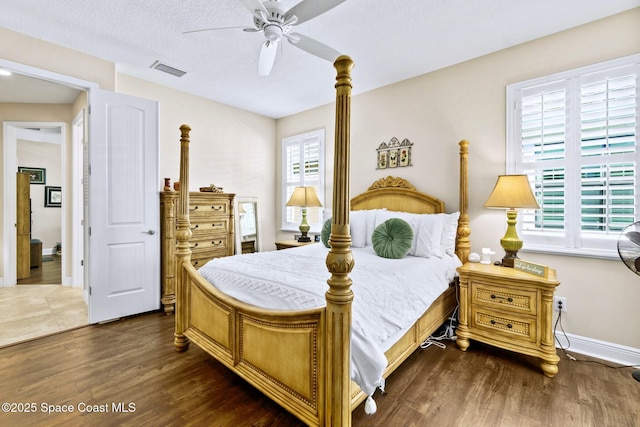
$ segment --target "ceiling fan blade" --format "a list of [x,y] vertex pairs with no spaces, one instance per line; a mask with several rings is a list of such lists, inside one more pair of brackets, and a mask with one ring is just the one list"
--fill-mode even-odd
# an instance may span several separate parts
[[266,41],[262,46],[259,56],[258,65],[258,72],[259,76],[268,76],[272,69],[277,51],[277,44],[279,43],[274,42]]
[[259,11],[261,11],[268,15],[268,11],[260,0],[238,0],[254,15]]
[[185,31],[181,34],[187,34],[200,32],[213,31],[221,30],[238,29],[242,29],[246,31],[248,30],[243,26],[236,26],[234,27],[220,27],[201,29],[195,30]]
[[332,63],[341,55],[341,53],[330,47],[316,40],[298,33],[291,33],[284,36],[293,44],[293,45],[311,54],[326,60]]
[[322,14],[340,4],[346,0],[324,0],[320,1],[316,0],[304,0],[285,13],[285,16],[294,15],[298,18],[296,25],[304,22],[317,16]]

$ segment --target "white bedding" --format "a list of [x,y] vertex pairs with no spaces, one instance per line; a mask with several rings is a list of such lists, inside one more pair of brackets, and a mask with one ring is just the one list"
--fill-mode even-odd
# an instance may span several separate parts
[[[388,363],[383,353],[405,333],[447,287],[461,264],[458,258],[446,255],[441,258],[426,258],[407,256],[401,259],[388,259],[377,256],[371,246],[361,248],[352,248],[355,266],[350,276],[353,282],[354,301],[352,307],[352,332],[351,336],[352,378],[366,394],[372,395],[376,387],[382,385],[382,374]],[[244,302],[266,308],[291,310],[313,308],[325,306],[325,293],[328,288],[327,281],[330,276],[325,261],[329,249],[319,243],[281,251],[264,252],[214,259],[198,270],[202,275],[224,293]]]

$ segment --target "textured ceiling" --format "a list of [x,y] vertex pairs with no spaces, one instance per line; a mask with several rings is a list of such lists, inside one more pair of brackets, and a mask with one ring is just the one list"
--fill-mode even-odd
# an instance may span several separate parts
[[[332,65],[285,42],[279,52],[270,76],[260,78],[257,73],[257,58],[264,36],[260,33],[246,33],[239,28],[186,34],[185,31],[214,27],[251,27],[252,16],[239,0],[46,0],[0,0],[0,26],[114,62],[121,72],[273,118],[282,117],[332,102],[335,71]],[[592,21],[639,6],[640,0],[348,0],[324,14],[294,27],[295,31],[315,39],[354,59],[356,66],[353,71],[354,94],[361,93]],[[188,73],[180,78],[149,68],[157,60]],[[6,85],[7,79],[0,79],[0,103],[16,85]],[[282,0],[285,11],[300,0]]]

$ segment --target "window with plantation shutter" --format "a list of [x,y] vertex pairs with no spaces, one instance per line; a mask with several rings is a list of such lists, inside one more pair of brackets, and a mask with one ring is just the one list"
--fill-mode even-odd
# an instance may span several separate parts
[[507,174],[526,174],[540,206],[539,210],[525,210],[520,213],[518,227],[525,245],[524,250],[552,252],[617,259],[616,244],[620,231],[627,225],[640,219],[640,187],[636,178],[640,157],[638,142],[640,107],[640,54],[629,57],[507,86]]
[[[302,220],[301,208],[285,206],[293,192],[296,186],[314,186],[320,202],[324,205],[324,129],[282,139],[282,193],[283,197],[282,204],[282,230],[297,231]],[[307,208],[307,220],[313,232],[320,232],[322,224],[322,208]]]

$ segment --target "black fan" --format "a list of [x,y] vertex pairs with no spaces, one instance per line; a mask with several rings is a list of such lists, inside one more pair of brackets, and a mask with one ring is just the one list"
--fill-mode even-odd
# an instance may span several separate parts
[[[639,221],[629,225],[624,229],[619,237],[617,246],[619,255],[621,259],[629,269],[638,275],[640,275],[640,221]],[[637,381],[640,381],[640,370],[636,370],[632,374]]]

